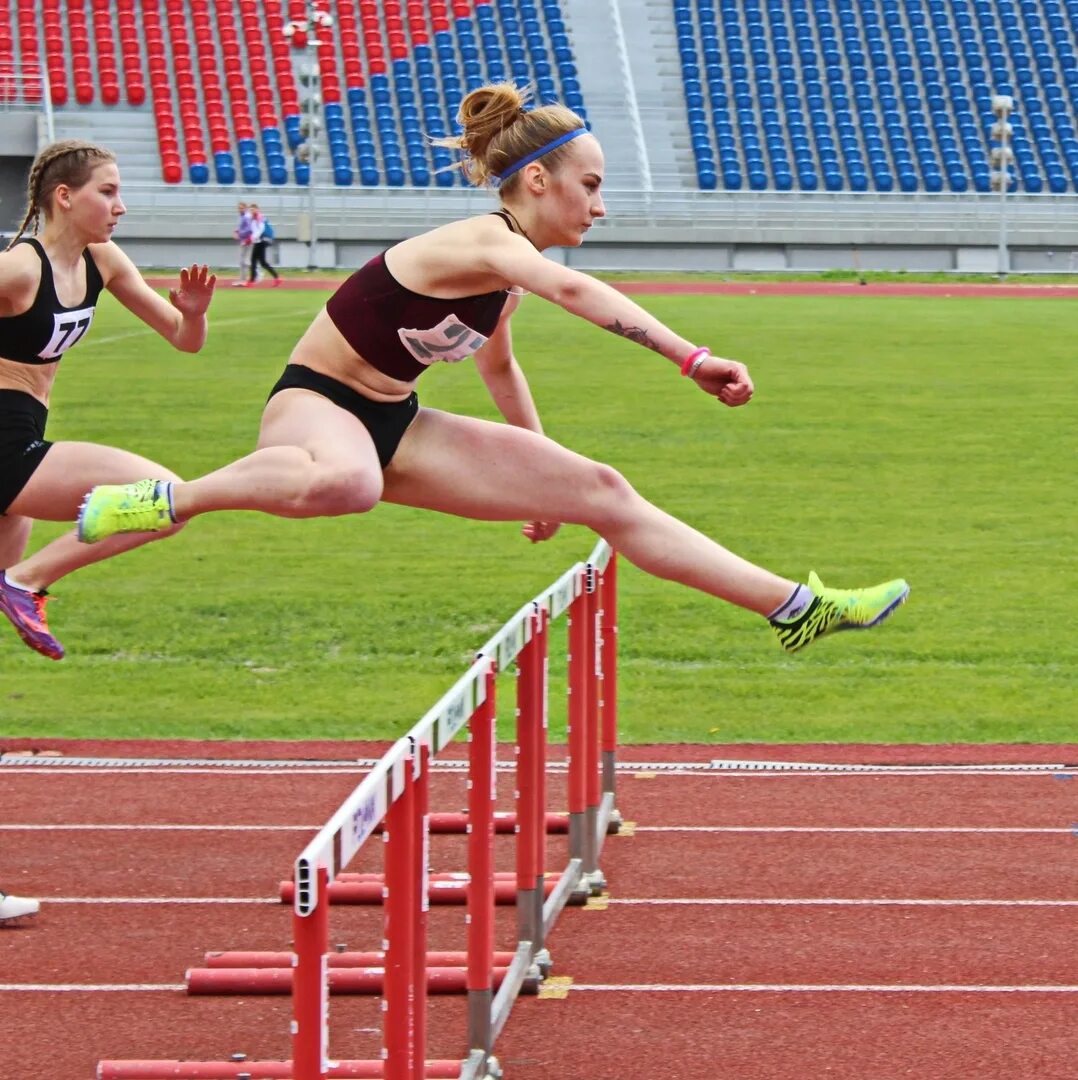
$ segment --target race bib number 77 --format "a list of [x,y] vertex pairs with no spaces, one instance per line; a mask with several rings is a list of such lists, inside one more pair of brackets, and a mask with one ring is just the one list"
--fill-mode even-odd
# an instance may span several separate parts
[[403,345],[415,360],[426,366],[438,361],[456,363],[474,354],[488,339],[459,321],[454,314],[450,314],[436,326],[429,329],[399,329],[398,334]]
[[78,342],[86,333],[91,325],[95,309],[90,307],[81,309],[54,314],[54,330],[50,341],[38,354],[39,358],[46,360],[57,359],[68,349]]

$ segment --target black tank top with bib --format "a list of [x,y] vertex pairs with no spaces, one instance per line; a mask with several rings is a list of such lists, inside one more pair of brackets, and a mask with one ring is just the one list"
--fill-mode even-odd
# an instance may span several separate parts
[[38,290],[31,307],[25,312],[14,316],[0,317],[0,358],[25,364],[42,365],[57,362],[65,352],[85,336],[92,322],[97,301],[104,286],[102,277],[88,249],[83,252],[86,271],[86,292],[82,301],[74,307],[63,306],[57,296],[51,263],[42,245],[36,238],[26,237],[17,242],[31,245],[41,260],[41,275]]

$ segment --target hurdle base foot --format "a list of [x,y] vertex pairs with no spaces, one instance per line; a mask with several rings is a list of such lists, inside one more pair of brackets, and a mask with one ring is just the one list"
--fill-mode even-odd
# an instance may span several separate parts
[[596,869],[583,875],[581,879],[581,885],[585,886],[587,891],[587,896],[600,896],[606,889],[608,884],[604,874],[600,869]]
[[538,970],[542,979],[544,979],[548,977],[553,967],[553,963],[550,951],[545,947],[536,951],[532,959],[535,966]]
[[585,906],[592,895],[590,887],[583,883],[583,878],[581,883],[575,886],[569,893],[565,902],[565,906]]
[[502,1080],[504,1072],[496,1056],[480,1050],[473,1050],[469,1058],[465,1061],[460,1074],[460,1080]]

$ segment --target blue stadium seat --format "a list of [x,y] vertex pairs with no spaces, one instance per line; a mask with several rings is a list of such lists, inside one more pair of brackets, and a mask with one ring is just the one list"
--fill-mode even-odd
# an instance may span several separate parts
[[[673,0],[669,8],[679,49],[685,104],[684,124],[697,184],[702,190],[989,192],[992,94],[1010,92],[1016,99],[1014,147],[1018,188],[1031,192],[1073,192],[1078,174],[1078,0]],[[453,132],[456,110],[466,90],[491,78],[534,84],[540,101],[558,98],[585,112],[570,29],[558,0],[494,0],[449,17],[449,30],[391,62],[388,77],[372,77],[365,88],[349,87],[337,115],[327,111],[326,131],[338,181],[355,168],[360,183],[444,187],[460,182],[449,151],[428,142]],[[271,179],[287,170],[284,143],[293,148],[301,139],[297,117],[240,151],[233,168],[249,181],[267,165]],[[215,156],[212,164],[219,179],[224,166]]]

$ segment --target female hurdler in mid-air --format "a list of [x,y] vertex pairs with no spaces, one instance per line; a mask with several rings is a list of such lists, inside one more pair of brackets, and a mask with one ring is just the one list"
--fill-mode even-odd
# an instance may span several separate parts
[[[189,483],[158,476],[133,484],[98,486],[89,493],[78,517],[79,538],[92,544],[116,533],[158,530],[216,510],[255,510],[293,518],[363,513],[382,500],[475,519],[528,521],[523,530],[533,542],[549,538],[563,522],[591,527],[633,564],[652,574],[688,585],[765,616],[783,648],[793,652],[830,631],[874,627],[903,603],[910,589],[903,579],[860,590],[826,589],[813,573],[803,585],[753,565],[648,502],[613,468],[581,456],[544,436],[529,389],[511,348],[510,320],[524,290],[673,361],[696,387],[730,407],[748,403],[754,390],[746,367],[687,341],[610,286],[543,257],[544,249],[577,246],[604,208],[600,192],[605,164],[599,144],[576,114],[558,104],[526,109],[523,94],[512,84],[495,84],[468,93],[461,106],[463,168],[474,185],[497,184],[500,210],[448,224],[400,242],[366,264],[342,284],[300,339],[264,410],[257,447],[250,455]],[[456,362],[472,355],[505,425],[421,407],[414,388],[419,377],[435,361]]]

